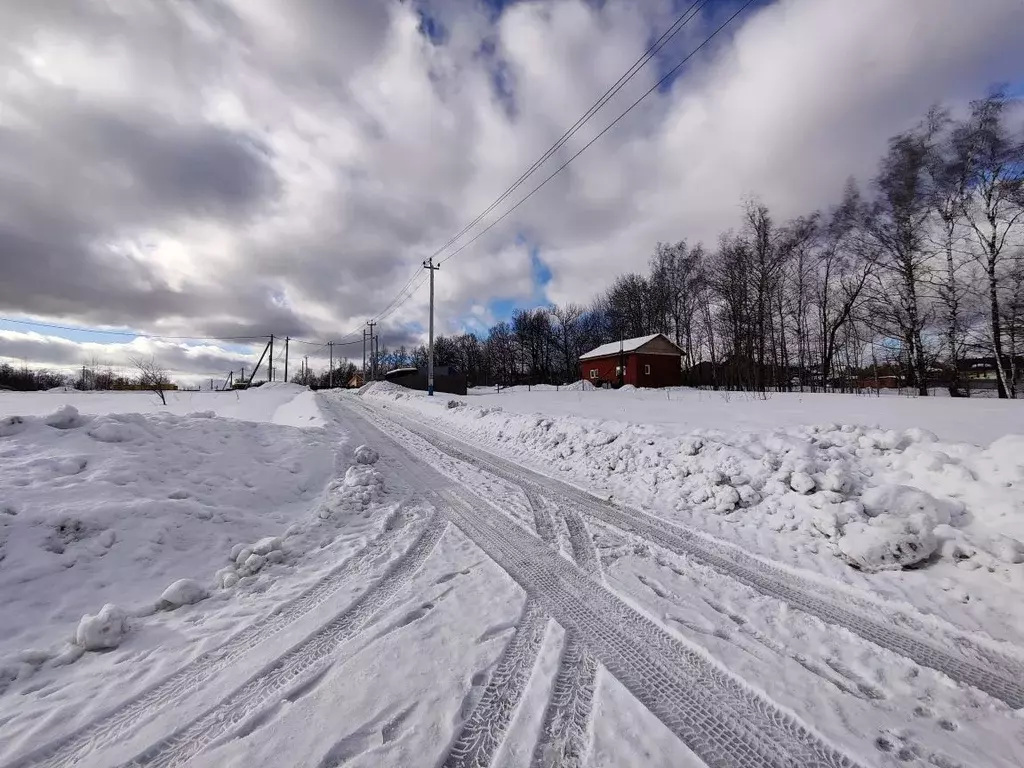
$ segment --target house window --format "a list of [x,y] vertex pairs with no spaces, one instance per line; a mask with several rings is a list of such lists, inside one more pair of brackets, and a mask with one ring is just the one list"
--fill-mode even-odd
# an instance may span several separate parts
[[593,379],[598,379],[599,377],[599,369],[594,368],[596,369],[590,369],[590,378]]
[[651,367],[648,363],[647,365],[646,363],[644,373],[645,371],[645,375],[650,375],[651,373]]

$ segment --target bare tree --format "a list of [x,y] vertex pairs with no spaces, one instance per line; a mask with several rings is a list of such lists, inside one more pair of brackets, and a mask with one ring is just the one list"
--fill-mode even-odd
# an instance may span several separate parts
[[139,386],[158,395],[163,405],[166,405],[165,390],[170,386],[170,380],[165,369],[159,365],[153,357],[148,358],[134,357],[130,361],[136,372],[136,379]]
[[924,330],[929,320],[921,289],[930,272],[930,254],[925,247],[925,236],[932,212],[928,170],[930,166],[937,126],[927,123],[916,130],[899,135],[890,140],[888,153],[883,160],[875,184],[878,193],[867,228],[880,249],[879,270],[874,305],[880,316],[888,316],[898,330],[908,357],[909,370],[921,396],[927,395],[927,362],[924,345]]
[[1004,356],[1002,318],[1000,307],[1000,282],[1003,278],[1004,256],[1012,242],[1009,237],[1024,215],[1024,136],[1010,130],[1007,124],[1008,99],[1005,92],[997,91],[988,97],[973,104],[971,117],[954,131],[954,141],[958,149],[958,162],[962,165],[965,178],[962,208],[965,221],[974,234],[979,247],[975,254],[987,277],[991,346],[995,361],[999,398],[1012,398],[1016,396],[1016,385]]
[[556,321],[556,325],[553,331],[557,337],[557,343],[562,355],[562,378],[567,382],[575,380],[578,358],[585,350],[580,349],[580,323],[584,313],[584,308],[577,304],[571,303],[564,306],[554,306],[549,310]]

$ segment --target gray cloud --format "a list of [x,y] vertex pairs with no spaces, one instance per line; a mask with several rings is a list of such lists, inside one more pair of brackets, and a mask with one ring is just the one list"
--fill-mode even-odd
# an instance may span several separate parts
[[[0,10],[0,311],[94,324],[121,324],[163,334],[338,336],[382,310],[419,264],[530,165],[627,67],[672,17],[672,2],[553,0],[515,3],[495,15],[479,4],[430,0],[429,9],[446,30],[440,46],[420,34],[416,2],[339,3],[321,0],[83,3],[6,3]],[[653,97],[533,199],[438,274],[438,328],[454,332],[469,313],[486,318],[491,299],[535,300],[527,243],[536,246],[553,275],[549,298],[584,301],[622,270],[641,268],[657,239],[705,240],[736,223],[740,199],[757,192],[781,219],[831,203],[848,175],[869,176],[888,136],[911,125],[936,99],[962,105],[994,82],[1024,73],[1024,54],[1014,36],[1024,23],[1024,7],[1016,0],[992,0],[973,8],[955,0],[894,4],[881,0],[780,0],[749,14],[667,90]],[[412,324],[426,325],[424,289],[386,320],[384,340],[393,346],[418,340]],[[544,170],[552,170],[657,78],[646,70]],[[714,20],[707,17],[681,34],[663,64],[687,51]]]

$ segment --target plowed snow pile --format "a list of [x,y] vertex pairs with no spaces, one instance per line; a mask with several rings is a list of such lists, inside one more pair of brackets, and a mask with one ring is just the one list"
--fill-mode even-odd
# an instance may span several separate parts
[[[918,565],[937,558],[967,570],[982,568],[1015,585],[1024,585],[1024,436],[1008,435],[986,447],[942,442],[925,429],[888,430],[845,423],[755,430],[696,429],[684,434],[667,434],[655,428],[615,421],[507,413],[499,407],[442,409],[439,402],[391,385],[372,385],[363,395],[400,401],[499,451],[534,461],[587,487],[610,489],[632,503],[648,504],[683,521],[718,519],[716,530],[727,530],[729,523],[795,535],[793,545],[816,553],[823,544],[846,563],[868,572]],[[619,409],[624,398],[612,394]]]
[[[190,414],[84,414],[68,404],[47,416],[8,416],[0,421],[0,634],[0,670],[11,675],[10,659],[42,658],[78,631],[79,646],[88,649],[116,646],[126,615],[192,604],[216,587],[215,571],[226,563],[232,548],[282,533],[287,525],[312,508],[332,473],[335,459],[322,431],[215,417],[210,411]],[[299,390],[290,388],[259,395],[267,420]],[[316,414],[312,400],[289,407],[287,420],[309,423]],[[253,406],[248,392],[222,399],[241,408]],[[277,557],[270,546],[259,558],[273,563]]]

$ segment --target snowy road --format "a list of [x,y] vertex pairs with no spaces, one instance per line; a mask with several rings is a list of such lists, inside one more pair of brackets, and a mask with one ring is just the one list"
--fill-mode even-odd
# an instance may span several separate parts
[[349,447],[371,445],[381,456],[376,466],[396,501],[382,506],[380,532],[354,553],[225,640],[70,730],[31,740],[7,768],[35,766],[340,765],[518,766],[706,765],[715,768],[914,765],[956,768],[1020,766],[1023,752],[1017,711],[1024,706],[1024,667],[997,644],[945,622],[761,559],[729,544],[602,499],[441,432],[414,414],[352,396],[320,396],[327,432]]

